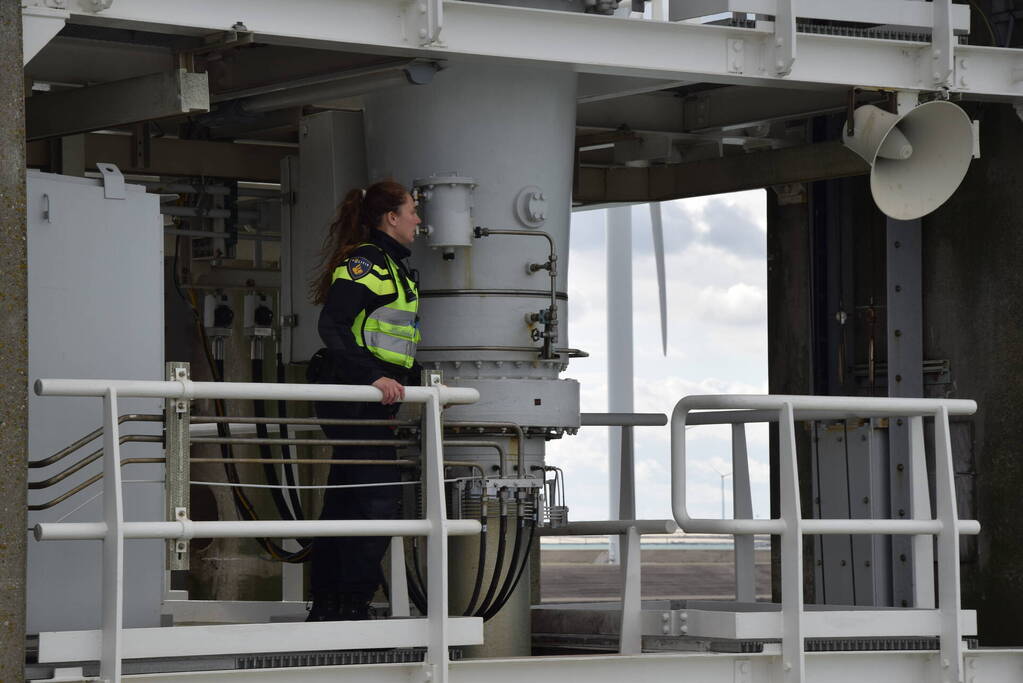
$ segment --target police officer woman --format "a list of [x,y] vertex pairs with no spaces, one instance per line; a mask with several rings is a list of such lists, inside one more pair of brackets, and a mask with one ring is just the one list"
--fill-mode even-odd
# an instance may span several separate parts
[[[346,196],[325,240],[321,267],[311,285],[313,302],[323,305],[318,324],[319,333],[326,347],[311,364],[311,380],[319,383],[372,385],[383,393],[381,403],[317,402],[316,411],[320,418],[392,419],[408,385],[418,381],[412,376],[416,346],[419,340],[417,284],[405,262],[420,222],[413,199],[401,184],[383,180],[364,189],[353,189]],[[368,619],[368,605],[381,581],[380,563],[390,540],[383,537],[317,537],[312,550],[311,587],[313,602],[308,621]],[[401,493],[399,485],[326,489],[320,519],[387,519],[396,517]],[[328,484],[369,484],[398,481],[399,473],[396,466],[331,466]],[[328,439],[394,439],[392,429],[385,426],[324,426]],[[335,446],[333,459],[396,459],[396,450],[392,446]]]

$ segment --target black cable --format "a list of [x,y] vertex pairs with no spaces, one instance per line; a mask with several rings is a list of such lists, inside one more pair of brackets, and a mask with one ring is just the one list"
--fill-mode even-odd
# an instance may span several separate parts
[[478,563],[473,591],[467,607],[463,612],[463,616],[470,616],[475,607],[481,591],[485,568],[486,560],[488,518],[486,500],[484,497],[481,501],[481,513],[480,517],[481,531],[479,544]]
[[[289,437],[289,430],[285,421],[287,417],[287,402],[279,399],[277,403],[278,417],[282,419],[279,428],[281,438],[286,441]],[[289,488],[288,493],[296,519],[305,519],[299,492],[296,488]],[[289,487],[294,487],[296,483],[294,465],[287,464],[283,465],[285,480]],[[286,380],[282,354],[278,351],[276,355],[277,369],[277,382],[283,384]],[[282,442],[281,449],[282,460],[287,461],[292,459],[292,447]]]
[[506,547],[506,543],[508,520],[507,509],[503,500],[502,502],[502,508],[499,520],[499,541],[497,553],[489,587],[487,592],[480,606],[473,615],[476,616],[482,616],[489,608],[497,590],[502,572],[503,561]]
[[[291,520],[295,519],[288,505],[283,492],[280,488],[271,488],[270,492],[279,516],[284,520]],[[263,466],[264,473],[268,484],[275,486],[280,486],[280,481],[275,466],[267,461]],[[252,357],[251,362],[252,382],[263,382],[263,364],[262,359]],[[260,418],[266,417],[265,401],[260,400],[253,400],[253,408],[255,417]],[[259,448],[260,458],[268,460],[272,458],[271,447],[266,444],[260,444]],[[257,437],[261,439],[269,439],[267,425],[256,423],[256,429]]]
[[421,569],[419,547],[419,538],[414,536],[412,543],[412,563],[416,579],[421,587],[421,591],[425,598],[427,594],[427,585],[424,579]]
[[410,589],[410,598],[422,614],[427,615],[427,601],[425,583],[419,565],[418,538],[412,538],[412,552],[411,563],[414,570],[406,566],[407,581]]
[[[529,520],[529,537],[526,546],[527,550],[524,556],[521,564],[518,570],[514,581],[511,586],[506,600],[512,595],[517,587],[525,569],[528,565],[535,533],[536,525],[535,520]],[[495,615],[503,606],[503,604],[494,611]]]
[[525,516],[519,513],[516,526],[516,536],[512,554],[501,588],[492,604],[481,615],[485,621],[490,619],[497,614],[507,601],[511,593],[511,589],[519,564],[519,557],[522,552],[522,547],[525,536]]
[[[291,563],[300,563],[308,561],[311,557],[312,542],[293,553],[288,551],[270,539],[257,537],[256,542],[275,560]],[[196,322],[204,353],[214,381],[224,381],[224,359],[214,359],[201,317],[197,313]],[[254,509],[244,492],[239,486],[232,486],[231,490],[236,509],[240,517],[244,520],[250,521],[258,519]],[[235,465],[227,461],[233,458],[233,450],[230,444],[221,444],[221,453],[224,460],[225,475],[229,483],[237,485],[240,481]],[[215,413],[220,417],[226,416],[226,405],[223,399],[216,399],[214,403]],[[229,425],[225,423],[218,423],[217,429],[219,437],[227,439],[231,437]],[[197,312],[197,306],[193,303],[193,310]]]

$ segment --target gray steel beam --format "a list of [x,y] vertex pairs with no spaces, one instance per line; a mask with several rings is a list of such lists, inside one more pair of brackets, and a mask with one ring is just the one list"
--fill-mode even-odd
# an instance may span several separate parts
[[27,406],[28,394],[26,215],[25,209],[24,85],[22,63],[22,28],[21,3],[0,2],[0,148],[0,316],[0,643],[0,681],[19,681],[24,679],[26,596],[26,532],[28,424]]
[[[577,121],[578,127],[615,129],[624,124],[628,129],[669,133],[693,133],[743,128],[846,110],[848,103],[848,90],[831,88],[818,90],[766,89],[747,86],[727,86],[682,97],[673,97],[663,94],[640,94],[612,99],[580,99]],[[860,104],[882,100],[883,96],[877,93],[863,93],[857,98]]]
[[582,103],[587,103],[627,97],[669,89],[694,84],[690,81],[669,80],[581,73],[578,79],[577,102]]
[[[131,135],[85,134],[85,169],[93,169],[98,161],[114,163],[124,172],[141,172],[154,175],[179,176],[209,176],[261,182],[278,182],[280,177],[280,160],[286,156],[298,152],[294,146],[250,144],[167,138],[152,138],[149,164],[144,167],[136,166]],[[50,168],[50,145],[45,141],[36,141],[28,144],[28,166],[39,168]]]
[[805,182],[867,174],[870,167],[860,158],[839,143],[823,143],[731,156],[679,165],[642,168],[621,167],[609,168],[579,168],[579,188],[572,201],[577,204],[591,204],[609,202],[649,202],[700,196],[801,182]]
[[[889,218],[887,222],[886,247],[887,313],[887,386],[889,397],[923,397],[922,246],[921,221],[900,221]],[[910,455],[910,420],[893,418],[889,424],[891,519],[902,519],[912,517],[911,477],[913,465]],[[914,558],[912,537],[892,536],[892,592],[893,606],[916,606],[914,598]]]
[[33,140],[116,127],[128,124],[209,110],[209,96],[208,79],[206,73],[191,73],[181,69],[31,97],[27,102],[27,139]]
[[[442,40],[422,46],[415,38],[418,13],[406,0],[305,0],[300,11],[290,11],[277,0],[248,0],[245,4],[244,23],[259,43],[455,60],[481,57],[615,75],[790,88],[840,86],[917,91],[938,89],[929,69],[931,53],[929,43],[798,33],[798,58],[787,76],[776,75],[775,64],[780,52],[773,32],[753,29],[641,20],[624,21],[619,18],[470,2],[444,3]],[[143,0],[117,3],[99,13],[72,11],[72,22],[200,36],[211,31],[221,31],[239,20],[236,3],[211,3],[206,0],[179,0],[173,3]],[[952,90],[968,99],[994,98],[1013,101],[1023,94],[1023,87],[1013,74],[1019,59],[1014,50],[955,44],[952,48],[957,71]]]

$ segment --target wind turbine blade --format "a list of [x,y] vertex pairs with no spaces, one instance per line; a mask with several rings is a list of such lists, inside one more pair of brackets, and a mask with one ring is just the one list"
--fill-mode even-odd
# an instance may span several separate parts
[[662,339],[662,353],[667,356],[667,315],[665,261],[661,203],[656,201],[649,204],[650,208],[653,243],[657,275]]

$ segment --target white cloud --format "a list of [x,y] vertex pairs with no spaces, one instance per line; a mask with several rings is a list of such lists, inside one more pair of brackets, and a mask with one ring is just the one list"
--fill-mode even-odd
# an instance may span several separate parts
[[[670,202],[663,205],[668,303],[668,356],[661,351],[659,308],[648,211],[645,205],[633,208],[633,250],[634,410],[669,414],[677,400],[691,394],[767,393],[766,300],[766,217],[763,190]],[[607,407],[606,271],[603,210],[573,214],[569,275],[569,345],[590,352],[590,358],[573,360],[565,376],[580,380],[582,412],[604,412]],[[591,428],[548,444],[548,462],[565,468],[567,494],[571,519],[607,519],[609,497],[607,428]],[[687,496],[690,513],[699,517],[719,517],[721,501],[720,475],[706,467],[715,463],[723,473],[731,470],[731,430],[725,426],[690,429]],[[670,518],[669,428],[636,428],[637,515],[648,518]],[[768,516],[767,426],[749,425],[747,437],[755,517]],[[731,486],[726,482],[726,505],[731,503]]]

